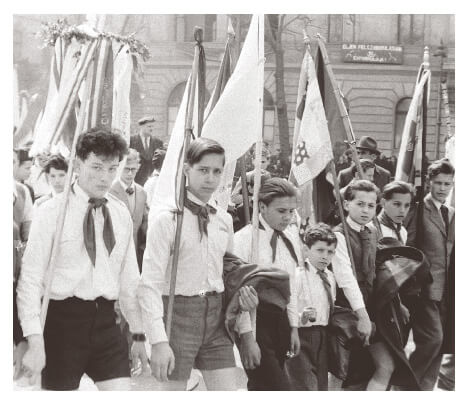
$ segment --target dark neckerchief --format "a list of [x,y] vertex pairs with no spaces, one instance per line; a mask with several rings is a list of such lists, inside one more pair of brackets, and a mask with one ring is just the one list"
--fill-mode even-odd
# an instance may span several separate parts
[[[272,262],[274,262],[276,258],[277,242],[279,237],[282,239],[291,256],[298,265],[298,259],[294,250],[292,243],[287,237],[284,233],[284,232],[273,229],[273,233],[271,238],[270,241],[270,245],[272,249]],[[264,230],[265,230],[265,228],[263,224],[259,221],[259,229]]]
[[207,227],[209,222],[209,213],[216,214],[217,210],[213,207],[207,204],[203,206],[198,204],[191,200],[186,196],[184,200],[184,206],[191,211],[193,215],[197,216],[198,220],[200,235],[200,241],[205,233],[208,237],[208,231]]

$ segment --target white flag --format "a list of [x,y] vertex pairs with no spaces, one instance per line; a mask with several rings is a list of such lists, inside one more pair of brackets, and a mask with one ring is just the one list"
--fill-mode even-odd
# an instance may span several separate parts
[[307,89],[305,103],[300,128],[297,134],[297,138],[292,163],[292,171],[299,186],[315,178],[323,170],[333,157],[332,147],[325,113],[315,70],[314,62],[309,52],[306,52],[302,66],[302,70],[307,72]]
[[203,126],[202,136],[218,141],[226,151],[226,163],[234,162],[246,152],[256,140],[259,120],[262,120],[262,116],[258,114],[258,84],[261,80],[263,88],[264,50],[264,38],[259,38],[259,19],[264,17],[255,15],[252,19],[249,30],[236,66],[219,100]]

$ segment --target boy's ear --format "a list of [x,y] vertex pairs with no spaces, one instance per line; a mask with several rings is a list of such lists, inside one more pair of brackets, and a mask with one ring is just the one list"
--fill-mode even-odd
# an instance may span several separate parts
[[343,200],[343,206],[344,210],[349,211],[349,201],[347,200]]
[[183,168],[183,172],[186,177],[188,177],[188,171],[189,167],[190,167],[188,163],[184,163]]

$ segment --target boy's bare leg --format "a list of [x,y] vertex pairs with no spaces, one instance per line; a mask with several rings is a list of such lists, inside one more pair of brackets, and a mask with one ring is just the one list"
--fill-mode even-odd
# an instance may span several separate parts
[[187,386],[187,382],[186,380],[182,381],[174,381],[160,382],[156,380],[156,390],[159,391],[185,391]]
[[130,378],[126,377],[122,377],[124,378],[118,378],[97,382],[95,384],[100,391],[127,391],[131,390]]
[[236,370],[235,366],[230,368],[226,368],[214,370],[201,370],[208,391],[233,391],[237,389],[236,384]]

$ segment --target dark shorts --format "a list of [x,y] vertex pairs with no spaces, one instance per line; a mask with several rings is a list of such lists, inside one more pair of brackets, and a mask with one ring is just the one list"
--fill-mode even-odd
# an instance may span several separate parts
[[58,301],[50,300],[44,334],[46,365],[42,373],[42,388],[50,390],[73,390],[78,388],[84,372],[95,382],[130,376],[130,372],[127,343],[116,322],[116,315],[114,309],[114,301],[110,301],[100,297],[93,301],[86,301],[74,297]]
[[299,390],[324,391],[328,390],[328,373],[327,350],[327,331],[326,326],[318,326],[303,327],[299,328],[299,334],[301,345],[300,353],[295,357],[286,361],[285,366],[293,390]]
[[[196,296],[188,297],[175,295],[170,344],[175,356],[175,369],[169,377],[170,380],[179,381],[188,380],[192,369],[207,370],[212,370],[235,367],[233,344],[228,336],[224,325],[223,294],[213,294],[215,295]],[[166,322],[166,315],[168,300],[168,296],[163,296],[164,308],[164,322]]]

